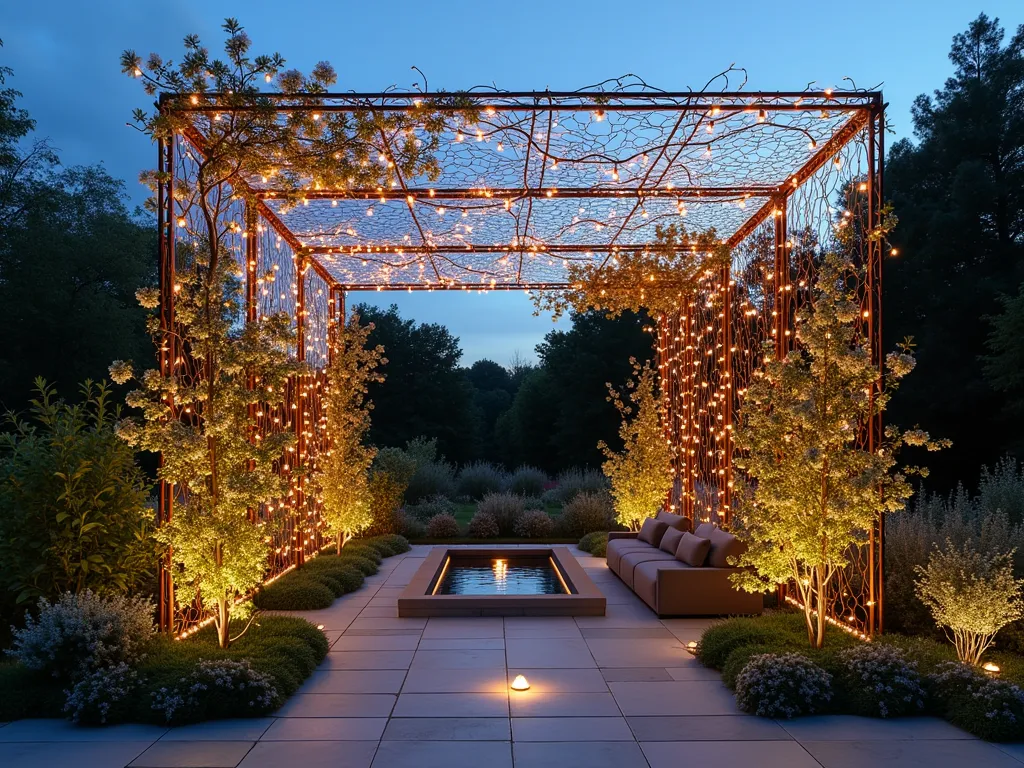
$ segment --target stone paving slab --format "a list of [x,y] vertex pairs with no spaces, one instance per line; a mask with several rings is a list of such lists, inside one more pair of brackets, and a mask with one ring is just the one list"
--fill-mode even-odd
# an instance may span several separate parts
[[169,741],[158,741],[128,764],[128,768],[235,768],[253,747],[253,742],[229,741],[203,741],[191,742]]
[[[516,765],[532,768],[566,768],[570,766],[607,766],[617,768],[648,768],[648,764],[639,746],[634,742],[610,741],[603,742],[516,742],[513,747]],[[674,768],[679,768],[678,756]]]
[[741,766],[753,768],[821,768],[818,762],[799,744],[793,741],[745,741],[737,742],[700,741],[696,742],[657,742],[640,744],[651,768],[679,768],[685,758],[685,764],[705,768],[737,768]]
[[261,741],[347,741],[380,740],[388,721],[387,717],[376,718],[360,717],[304,717],[302,718],[278,718],[275,722],[262,736]]
[[412,668],[407,675],[402,689],[402,693],[495,693],[506,694],[508,682],[506,670],[504,666],[486,669],[457,669]]
[[482,717],[448,718],[391,718],[383,735],[384,741],[435,741],[439,740],[470,741],[509,741],[511,737],[511,726],[508,718],[486,718]]
[[509,717],[509,703],[508,694],[503,693],[426,693],[422,694],[410,693],[401,693],[393,713],[393,717],[436,717],[440,714],[456,717]]
[[272,717],[261,718],[218,720],[171,728],[161,737],[162,741],[256,741],[278,720]]
[[857,741],[800,741],[801,746],[824,768],[930,768],[962,766],[992,768],[1020,768],[1021,763],[995,745],[975,740],[887,740]]
[[329,741],[324,742],[306,741],[300,744],[292,742],[258,742],[239,765],[239,768],[287,768],[291,766],[299,766],[303,768],[369,768],[379,745],[377,741],[349,741],[345,742]]
[[406,670],[319,670],[315,671],[302,687],[302,693],[309,694],[344,693],[351,694],[399,694],[406,677]]
[[608,741],[635,741],[629,726],[623,717],[512,717],[512,729],[513,741],[518,742]]
[[90,742],[58,742],[54,743],[32,742],[6,743],[0,746],[0,764],[5,768],[63,768],[67,766],[71,768],[122,768],[144,752],[150,745],[145,742],[113,742],[94,741]]
[[626,719],[637,741],[643,742],[744,741],[792,740],[792,736],[777,721],[743,714],[737,715],[703,716],[631,716]]
[[498,741],[381,741],[372,764],[372,768],[509,768],[513,765],[511,743]]

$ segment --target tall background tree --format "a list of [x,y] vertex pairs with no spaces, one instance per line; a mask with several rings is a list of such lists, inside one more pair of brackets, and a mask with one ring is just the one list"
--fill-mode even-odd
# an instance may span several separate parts
[[33,138],[34,120],[18,104],[21,93],[6,85],[13,72],[0,66],[0,325],[4,330],[4,343],[0,347],[0,409],[19,410],[28,404],[36,375],[60,384],[66,396],[75,398],[75,383],[89,378],[101,380],[111,359],[151,356],[144,314],[133,298],[136,287],[153,281],[155,271],[155,237],[150,221],[129,208],[124,183],[110,176],[101,166],[61,168],[56,152],[43,139]]
[[[1024,274],[1022,239],[1024,232],[1024,26],[1008,38],[997,20],[982,14],[964,32],[954,37],[949,56],[955,72],[932,96],[919,95],[911,111],[915,140],[899,140],[889,153],[886,184],[900,222],[890,238],[899,255],[887,262],[884,287],[885,329],[888,347],[909,334],[919,343],[919,374],[909,380],[891,410],[893,420],[937,430],[953,440],[953,449],[934,458],[933,486],[969,478],[985,463],[992,464],[1007,451],[1021,452],[1020,428],[1024,417],[1024,381],[1016,363],[1024,357],[1024,336],[1012,330],[1021,324],[1022,300],[1017,291]],[[1004,293],[1014,297],[1004,302],[998,299]]]

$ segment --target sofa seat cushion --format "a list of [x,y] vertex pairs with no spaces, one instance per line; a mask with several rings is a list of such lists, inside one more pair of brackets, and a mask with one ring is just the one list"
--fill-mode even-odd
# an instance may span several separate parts
[[654,547],[658,547],[664,534],[668,529],[668,523],[651,518],[647,518],[644,522],[638,535],[638,540],[649,544]]
[[622,581],[629,587],[633,589],[634,575],[634,570],[639,564],[654,561],[670,561],[675,559],[673,555],[670,555],[654,548],[649,548],[645,551],[633,551],[623,554],[620,560],[619,570],[617,572]]
[[657,593],[658,571],[665,569],[675,570],[686,569],[691,567],[673,558],[668,560],[661,560],[649,561],[638,564],[633,570],[633,590],[652,610],[658,611]]
[[619,568],[619,562],[622,555],[628,552],[637,550],[644,551],[653,549],[648,543],[641,542],[634,538],[611,539],[607,544],[606,553],[607,564],[609,568],[617,573]]
[[686,531],[692,530],[692,523],[690,519],[685,516],[675,514],[662,510],[657,513],[655,519],[666,523],[671,527],[679,530]]

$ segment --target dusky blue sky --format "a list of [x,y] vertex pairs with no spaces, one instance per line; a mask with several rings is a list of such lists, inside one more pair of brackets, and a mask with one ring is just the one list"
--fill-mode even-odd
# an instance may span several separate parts
[[[195,32],[212,51],[219,52],[224,38],[219,27],[226,15],[238,17],[253,40],[253,53],[281,52],[291,65],[307,72],[317,60],[329,60],[340,74],[337,90],[380,91],[393,84],[405,89],[421,79],[410,66],[422,68],[432,89],[456,90],[487,83],[509,90],[571,90],[630,72],[667,91],[696,87],[733,63],[749,70],[749,89],[779,90],[837,86],[849,75],[860,88],[882,84],[889,105],[888,120],[898,137],[911,136],[910,107],[915,96],[940,86],[952,69],[947,57],[952,37],[982,12],[999,17],[1009,34],[1024,21],[1022,0],[893,0],[856,3],[744,0],[716,3],[687,0],[540,0],[416,2],[409,0],[330,0],[221,2],[216,0],[176,0],[172,2],[101,0],[7,0],[0,19],[0,63],[16,70],[10,84],[25,94],[22,103],[37,121],[37,133],[50,139],[67,165],[102,162],[113,175],[126,179],[132,198],[141,202],[146,193],[136,181],[139,170],[152,166],[155,152],[147,139],[125,125],[133,108],[151,103],[137,84],[119,72],[118,56],[124,48],[180,59],[182,37]],[[462,294],[393,294],[385,292],[360,296],[377,304],[398,303],[403,316],[446,324],[462,341],[464,365],[485,357],[506,365],[516,352],[532,359],[535,345],[552,326],[549,317],[534,317],[528,297],[520,293]]]

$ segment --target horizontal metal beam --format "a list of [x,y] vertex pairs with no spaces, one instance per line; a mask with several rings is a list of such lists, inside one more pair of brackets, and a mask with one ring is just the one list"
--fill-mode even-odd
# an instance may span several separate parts
[[[565,244],[526,246],[471,244],[464,246],[396,245],[364,246],[315,246],[305,245],[303,249],[306,253],[334,255],[365,259],[379,257],[424,254],[450,254],[487,253],[517,255],[536,255],[566,253],[589,253],[627,251],[633,251],[650,247],[646,244],[611,245],[605,244]],[[299,238],[307,237],[311,238],[319,235],[304,235],[300,233]]]
[[464,282],[458,282],[451,284],[395,283],[391,284],[339,283],[340,287],[346,291],[378,292],[395,291],[411,292],[420,291],[456,292],[461,291],[519,291],[542,290],[564,290],[570,287],[568,283],[550,282],[534,282],[496,283],[492,285],[488,283],[475,284]]
[[[416,201],[428,203],[432,200],[497,200],[527,198],[564,198],[581,199],[592,198],[607,199],[660,198],[697,200],[734,199],[750,197],[769,197],[779,194],[781,187],[776,185],[751,185],[747,186],[650,188],[634,187],[624,188],[582,187],[498,188],[451,188],[441,189],[421,188],[378,190],[368,188],[307,190],[300,193],[303,200],[347,200],[352,201],[405,200],[411,195]],[[291,193],[284,190],[263,189],[256,191],[259,198],[267,200],[282,198]]]

